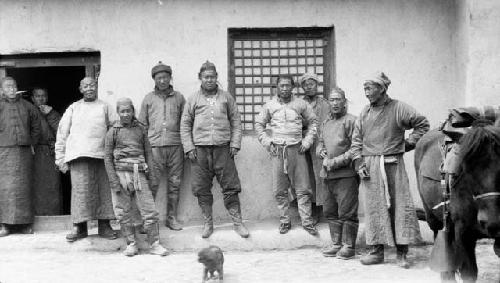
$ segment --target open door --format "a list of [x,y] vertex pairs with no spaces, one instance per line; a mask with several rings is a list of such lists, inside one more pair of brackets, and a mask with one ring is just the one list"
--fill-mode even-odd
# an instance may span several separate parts
[[[19,91],[27,91],[22,95],[26,100],[31,101],[30,96],[33,88],[38,87],[47,89],[48,95],[48,104],[62,115],[68,106],[82,97],[79,91],[79,81],[87,75],[98,79],[100,67],[100,56],[99,52],[68,52],[66,53],[42,53],[26,54],[0,55],[0,78],[6,76],[10,76],[16,79]],[[57,207],[50,208],[50,215],[66,215],[70,214],[71,189],[71,182],[69,172],[61,176],[61,186],[59,189],[60,195],[47,197],[57,197],[61,199]]]

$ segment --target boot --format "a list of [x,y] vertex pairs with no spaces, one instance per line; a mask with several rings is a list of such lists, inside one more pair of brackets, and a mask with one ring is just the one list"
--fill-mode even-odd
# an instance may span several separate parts
[[322,250],[322,254],[326,257],[334,257],[342,247],[342,228],[343,226],[341,222],[329,222],[329,227],[332,244],[324,249]]
[[73,226],[72,231],[68,234],[66,236],[67,241],[69,242],[73,242],[79,239],[80,239],[84,238],[88,236],[87,222],[83,222],[79,223],[74,223]]
[[98,219],[98,235],[102,237],[107,239],[112,240],[117,238],[117,234],[112,228],[110,224],[110,220],[108,220]]
[[343,226],[343,232],[342,236],[343,240],[343,244],[342,248],[337,254],[337,258],[344,259],[349,259],[354,257],[355,255],[355,247],[358,229],[358,225],[357,223],[345,222]]
[[405,269],[409,269],[410,265],[407,259],[408,247],[407,245],[398,245],[396,246],[397,250],[397,258],[396,256],[398,266]]
[[152,254],[157,255],[164,256],[168,255],[168,251],[160,244],[159,239],[159,227],[158,222],[154,224],[150,225],[146,228],[147,232],[148,244],[149,242],[150,248],[149,253]]
[[170,195],[168,196],[167,207],[167,217],[165,225],[170,229],[175,231],[179,231],[182,230],[182,225],[177,221],[176,217],[177,213],[178,201],[178,196],[176,195]]
[[384,246],[382,245],[372,245],[368,254],[364,256],[360,260],[362,264],[367,265],[379,264],[384,262]]
[[126,249],[123,251],[124,255],[130,257],[138,254],[138,248],[136,244],[135,235],[135,226],[133,225],[121,225],[122,235],[126,241],[127,245]]
[[201,207],[204,220],[204,225],[202,233],[202,238],[206,238],[210,237],[213,232],[213,225],[212,210],[212,206],[209,204],[202,204]]
[[8,228],[7,224],[0,224],[0,237],[2,237],[6,236],[10,234],[9,228]]
[[239,202],[231,205],[232,206],[228,208],[228,211],[230,215],[233,222],[235,232],[243,238],[248,238],[249,236],[249,232],[247,228],[245,226],[242,221],[241,210]]

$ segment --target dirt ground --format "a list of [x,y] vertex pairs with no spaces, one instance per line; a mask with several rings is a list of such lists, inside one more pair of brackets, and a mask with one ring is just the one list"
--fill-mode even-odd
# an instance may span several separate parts
[[[130,258],[125,257],[120,253],[86,252],[80,251],[64,253],[41,249],[40,250],[22,251],[8,250],[0,254],[0,283],[46,282],[201,282],[202,265],[198,263],[195,253],[174,253],[166,257],[143,254]],[[234,252],[225,252],[225,282],[351,282],[439,282],[439,275],[428,268],[426,264],[431,246],[411,247],[409,259],[413,264],[411,269],[405,270],[396,266],[394,249],[386,251],[386,265],[364,266],[360,264],[358,254],[354,260],[343,260],[322,257],[318,249],[304,249],[288,251]],[[500,260],[493,252],[492,245],[479,245],[477,250],[480,274],[479,282],[500,282]]]

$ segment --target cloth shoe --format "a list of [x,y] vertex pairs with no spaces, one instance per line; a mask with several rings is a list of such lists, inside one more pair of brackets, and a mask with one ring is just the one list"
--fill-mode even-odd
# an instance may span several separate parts
[[8,229],[7,224],[0,224],[0,237],[2,237],[6,236],[10,234],[9,227]]
[[243,238],[248,238],[249,236],[249,232],[247,228],[245,226],[242,221],[241,210],[240,203],[238,202],[234,202],[228,209],[228,211],[230,215],[234,225],[234,231]]
[[410,264],[407,259],[408,246],[406,245],[397,245],[397,255],[396,257],[398,266],[405,269],[409,269],[410,268]]
[[157,255],[164,256],[168,255],[168,251],[160,244],[159,239],[159,227],[158,223],[154,223],[156,224],[149,225],[146,227],[148,243],[149,243],[150,247],[149,253],[152,254]]
[[379,264],[384,262],[384,246],[382,245],[374,245],[370,247],[370,250],[368,254],[364,256],[360,260],[362,264],[367,265]]
[[319,234],[316,228],[313,224],[309,224],[311,225],[305,225],[303,226],[304,230],[305,230],[310,234],[314,236],[320,235]]
[[132,243],[127,244],[127,246],[123,253],[126,256],[131,257],[137,255],[139,252],[139,250],[137,246],[136,242],[132,242]]
[[79,223],[73,223],[73,227],[71,232],[70,233],[66,235],[66,240],[69,242],[73,242],[79,239],[80,239],[84,238],[88,236],[87,222],[83,222]]
[[183,229],[182,225],[178,222],[175,216],[167,216],[166,222],[165,225],[170,229],[175,231],[179,231]]
[[292,226],[291,227],[291,223],[280,223],[279,229],[279,233],[281,234],[285,234],[288,233]]
[[208,204],[202,204],[201,207],[204,220],[204,225],[202,233],[202,238],[209,238],[212,234],[214,229],[213,226],[212,207],[212,205]]
[[110,224],[110,220],[108,220],[98,219],[98,235],[102,237],[110,240],[117,239],[117,234],[112,228]]
[[149,253],[155,255],[166,256],[169,254],[168,250],[163,247],[160,243],[159,241],[155,241],[154,243],[150,245],[150,248]]
[[138,254],[138,248],[136,244],[135,235],[135,226],[133,225],[121,225],[122,236],[123,236],[127,244],[127,246],[123,253],[124,253],[125,256],[129,256],[130,257]]

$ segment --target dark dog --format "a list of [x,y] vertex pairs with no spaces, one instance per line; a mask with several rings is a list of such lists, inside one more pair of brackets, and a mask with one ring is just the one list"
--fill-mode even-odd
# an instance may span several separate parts
[[[207,248],[202,249],[198,254],[198,261],[204,264],[204,268],[203,273],[202,282],[206,282],[209,279],[218,279],[219,281],[223,281],[223,268],[224,258],[222,250],[216,246],[212,245]],[[217,272],[217,277],[213,275],[216,270]],[[207,276],[210,271],[210,277]]]

